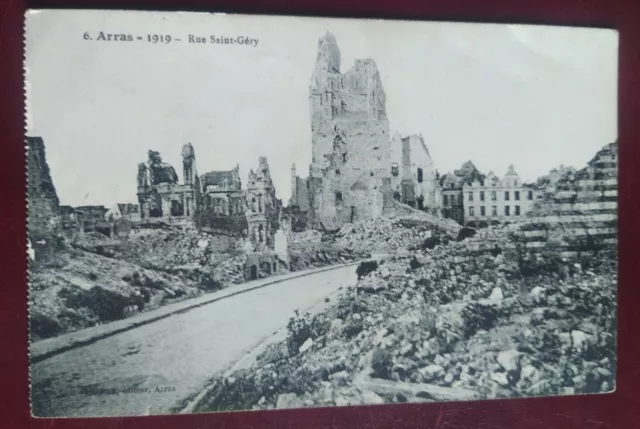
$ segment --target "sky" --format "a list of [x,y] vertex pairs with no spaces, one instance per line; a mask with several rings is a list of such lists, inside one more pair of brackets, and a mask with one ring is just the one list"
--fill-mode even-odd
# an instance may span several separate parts
[[[53,180],[62,204],[79,205],[136,202],[137,163],[146,161],[148,149],[158,150],[182,177],[181,147],[186,143],[194,145],[198,173],[232,169],[237,163],[245,187],[249,170],[257,168],[259,156],[267,156],[278,198],[290,199],[290,166],[295,163],[299,175],[306,176],[311,158],[311,136],[308,95],[319,40],[328,30],[336,37],[341,53],[341,71],[348,70],[356,58],[372,58],[378,66],[386,96],[391,135],[421,134],[440,173],[450,172],[469,159],[485,174],[492,170],[501,177],[512,163],[525,181],[532,181],[560,164],[582,167],[602,146],[617,139],[617,90],[618,34],[614,30],[495,24],[473,24],[254,16],[164,12],[31,11],[27,16],[26,57],[27,136],[42,136]],[[258,38],[257,46],[188,43],[189,35],[206,38],[213,36]],[[131,42],[97,40],[99,32],[133,35]],[[150,35],[170,35],[181,42],[152,44],[145,40]]]

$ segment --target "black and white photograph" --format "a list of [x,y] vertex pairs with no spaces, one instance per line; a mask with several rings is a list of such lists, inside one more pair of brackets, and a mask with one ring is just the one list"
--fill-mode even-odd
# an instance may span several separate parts
[[98,10],[29,10],[25,17],[25,90],[30,396],[33,417],[109,417],[480,400],[612,393],[616,387],[616,335],[618,155],[617,112],[618,32],[608,29],[530,25]]

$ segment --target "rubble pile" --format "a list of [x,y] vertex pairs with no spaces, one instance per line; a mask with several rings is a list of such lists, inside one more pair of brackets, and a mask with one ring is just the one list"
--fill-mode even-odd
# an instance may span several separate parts
[[76,248],[67,247],[56,253],[55,257],[43,263],[35,264],[30,268],[29,281],[30,334],[34,340],[45,338],[115,320],[121,319],[139,312],[151,309],[175,300],[198,296],[202,292],[200,284],[193,280],[166,272],[147,269],[132,263],[107,257]]
[[232,236],[214,235],[201,232],[194,228],[184,227],[180,228],[169,227],[162,229],[145,229],[133,230],[128,238],[120,240],[110,240],[99,234],[86,234],[76,239],[75,245],[89,251],[111,257],[128,260],[147,267],[161,269],[190,265],[196,265],[203,266],[215,264],[231,256],[239,254],[241,241]]
[[34,339],[45,338],[119,319],[175,301],[193,297],[231,285],[244,282],[244,268],[246,255],[239,250],[237,240],[230,237],[210,235],[198,232],[195,228],[137,229],[126,239],[110,239],[99,233],[87,233],[76,236],[72,242],[63,241],[58,250],[49,258],[34,264],[30,267],[30,305],[31,334]]
[[111,240],[100,234],[84,234],[75,239],[73,246],[100,255],[127,261],[149,269],[174,273],[202,283],[204,289],[210,290],[212,280],[217,284],[216,288],[243,282],[245,257],[241,247],[243,241],[231,236],[207,234],[199,231],[195,228],[168,228],[134,230],[127,239]]
[[291,246],[289,254],[290,262],[290,271],[299,271],[307,269],[346,263],[355,261],[369,257],[371,253],[363,251],[355,251],[349,248],[323,243],[315,243],[304,245],[300,244]]
[[559,394],[573,394],[610,391],[615,385],[615,310],[616,266],[614,253],[583,254],[581,259],[565,260],[562,264],[550,265],[545,257],[528,252],[512,242],[517,226],[480,229],[473,237],[415,250],[411,256],[391,256],[362,270],[357,286],[347,291],[324,313],[313,317],[306,315],[291,320],[287,341],[273,345],[258,359],[254,367],[221,379],[198,405],[198,411],[250,408],[259,409],[493,398]]
[[336,243],[345,247],[360,250],[391,252],[403,252],[419,246],[427,239],[435,235],[443,238],[452,239],[456,238],[461,226],[448,219],[440,218],[423,213],[403,216],[379,218],[345,225],[337,232]]

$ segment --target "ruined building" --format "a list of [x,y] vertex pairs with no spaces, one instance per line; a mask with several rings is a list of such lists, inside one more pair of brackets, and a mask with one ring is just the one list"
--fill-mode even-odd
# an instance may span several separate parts
[[503,178],[499,178],[492,171],[483,179],[464,184],[462,189],[464,210],[464,224],[472,227],[486,225],[497,222],[521,220],[533,207],[538,193],[532,185],[523,184],[513,165],[511,165]]
[[460,169],[442,176],[439,180],[441,185],[443,212],[444,217],[452,219],[463,225],[465,215],[464,211],[463,186],[477,181],[481,183],[484,181],[484,176],[475,166],[471,161],[467,161],[462,165]]
[[40,137],[26,137],[27,149],[27,166],[28,224],[29,232],[32,236],[37,230],[40,233],[52,232],[58,228],[60,220],[59,217],[59,201],[46,159],[44,140]]
[[389,125],[385,109],[386,98],[377,66],[372,59],[357,60],[352,68],[344,73],[340,71],[340,51],[334,36],[328,33],[319,40],[317,57],[309,92],[312,140],[312,162],[308,179],[309,201],[309,221],[312,227],[323,229],[337,229],[346,223],[380,216],[385,206],[391,203],[392,195],[391,190]]
[[297,175],[295,163],[291,168],[291,174],[290,178],[291,182],[291,197],[289,201],[288,207],[284,208],[284,213],[287,217],[291,231],[299,232],[307,229],[309,212],[309,201],[308,180]]
[[253,251],[248,253],[245,265],[245,279],[255,279],[273,274],[279,271],[279,267],[282,262],[286,265],[286,260],[281,259],[275,248],[276,241],[275,239],[279,226],[281,203],[276,197],[276,193],[269,170],[269,166],[266,157],[260,157],[257,171],[250,170],[245,196],[246,206],[246,217],[248,236]]
[[241,233],[245,231],[247,226],[245,213],[246,209],[245,194],[242,188],[242,184],[239,172],[239,165],[233,169],[224,171],[211,171],[201,176],[200,180],[202,187],[202,200],[196,222],[204,231],[212,232]]
[[614,142],[606,145],[588,162],[587,166],[579,170],[564,167],[552,170],[551,176],[555,176],[552,181],[542,180],[548,185],[540,190],[540,195],[528,216],[523,232],[529,248],[544,248],[552,243],[563,251],[564,256],[574,255],[586,251],[598,251],[606,248],[614,249],[617,243],[618,201],[618,143]]
[[403,137],[397,132],[391,142],[391,186],[394,198],[403,203],[420,210],[428,210],[435,214],[440,214],[442,203],[441,189],[434,163],[431,157],[422,137],[417,135]]
[[172,165],[162,162],[159,152],[149,151],[147,162],[138,164],[138,195],[141,223],[163,222],[175,224],[187,223],[193,220],[196,210],[200,201],[200,185],[196,169],[195,154],[192,144],[188,143],[182,147],[183,169],[183,183],[181,184]]
[[258,251],[274,249],[274,237],[278,228],[279,206],[266,157],[260,157],[257,171],[250,170],[246,193],[246,215],[248,230],[248,234],[255,250]]

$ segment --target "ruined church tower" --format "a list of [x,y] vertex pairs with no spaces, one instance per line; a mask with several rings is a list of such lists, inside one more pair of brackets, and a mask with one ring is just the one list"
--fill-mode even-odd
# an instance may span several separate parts
[[345,223],[380,216],[383,206],[383,200],[388,199],[383,193],[390,188],[390,152],[389,125],[386,113],[386,97],[376,63],[371,59],[358,59],[348,71],[341,73],[340,51],[335,38],[331,33],[327,33],[319,40],[316,62],[311,80],[309,96],[312,140],[312,161],[309,180],[310,219],[314,227],[336,229]]
[[326,156],[331,154],[335,137],[341,135],[353,160],[360,162],[359,167],[381,168],[389,158],[390,145],[389,138],[389,125],[386,113],[386,97],[376,63],[371,59],[357,59],[352,67],[342,75],[340,70],[341,62],[341,54],[335,37],[329,31],[318,41],[318,52],[310,86],[310,103],[312,142],[312,163],[315,170],[328,166]]

